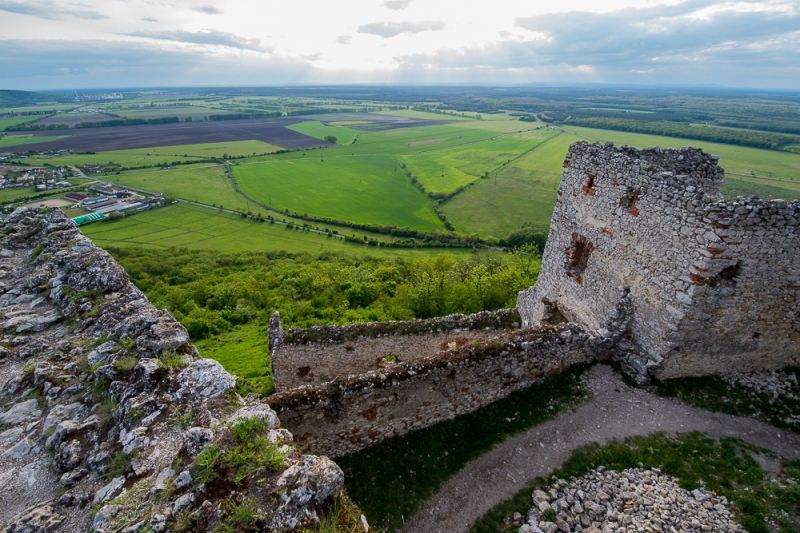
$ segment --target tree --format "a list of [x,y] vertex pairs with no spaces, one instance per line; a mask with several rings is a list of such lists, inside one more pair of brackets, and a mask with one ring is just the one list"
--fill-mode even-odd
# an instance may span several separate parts
[[337,143],[337,138],[336,136],[328,135],[329,136],[325,136],[324,139],[325,141],[330,143],[335,144]]

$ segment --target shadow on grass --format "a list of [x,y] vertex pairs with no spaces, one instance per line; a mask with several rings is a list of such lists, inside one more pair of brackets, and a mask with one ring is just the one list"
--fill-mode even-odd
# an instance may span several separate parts
[[541,384],[517,391],[507,397],[475,411],[399,437],[392,438],[369,448],[340,458],[336,461],[345,472],[346,486],[349,495],[376,527],[386,527],[386,531],[393,531],[401,526],[444,482],[467,464],[513,434],[523,431],[552,418],[562,410],[578,402],[573,395],[580,376],[589,367],[580,365]]

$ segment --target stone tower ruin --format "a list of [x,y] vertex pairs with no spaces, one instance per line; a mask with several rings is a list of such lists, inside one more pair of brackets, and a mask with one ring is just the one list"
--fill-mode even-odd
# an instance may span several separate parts
[[656,375],[666,378],[722,372],[777,368],[800,361],[800,202],[741,197],[733,201],[722,201],[718,192],[724,176],[716,158],[694,148],[640,150],[579,142],[572,145],[567,155],[540,274],[535,286],[519,294],[518,306],[523,326],[574,322],[589,330],[602,331],[603,324],[618,312],[620,302],[625,302],[628,321],[626,339],[617,345],[617,357],[640,378]]

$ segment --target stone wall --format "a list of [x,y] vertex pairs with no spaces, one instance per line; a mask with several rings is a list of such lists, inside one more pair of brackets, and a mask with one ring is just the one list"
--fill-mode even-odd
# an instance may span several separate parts
[[430,356],[452,347],[460,347],[478,340],[485,340],[506,329],[517,329],[521,323],[516,308],[492,312],[484,312],[471,315],[452,315],[426,320],[395,321],[282,330],[278,312],[271,317],[269,333],[273,378],[277,391],[287,390],[298,386],[318,384],[382,368],[390,364]]
[[624,294],[631,298],[630,338],[616,347],[628,369],[644,379],[648,375],[671,377],[780,367],[800,361],[800,241],[800,202],[741,197],[733,201],[719,201],[718,192],[724,174],[715,157],[693,148],[637,150],[623,146],[573,144],[567,155],[541,271],[536,286],[519,294],[518,305],[524,326],[571,321],[594,330]]
[[266,400],[278,414],[285,427],[294,433],[295,442],[303,449],[336,457],[365,448],[384,439],[404,434],[471,411],[502,398],[514,391],[540,382],[543,378],[560,373],[574,365],[609,356],[616,341],[614,334],[604,329],[605,336],[589,333],[574,324],[510,332],[497,332],[491,337],[430,356],[391,365],[385,368],[315,386],[303,387],[271,396]]

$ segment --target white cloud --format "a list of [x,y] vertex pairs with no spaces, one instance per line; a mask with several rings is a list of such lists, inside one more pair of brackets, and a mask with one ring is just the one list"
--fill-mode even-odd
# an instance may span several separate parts
[[358,31],[360,33],[372,34],[385,38],[389,38],[397,36],[401,34],[414,34],[422,32],[440,30],[444,29],[445,25],[443,21],[425,21],[421,22],[376,22],[359,26]]
[[386,0],[383,5],[388,8],[394,10],[404,10],[410,5],[413,0]]

